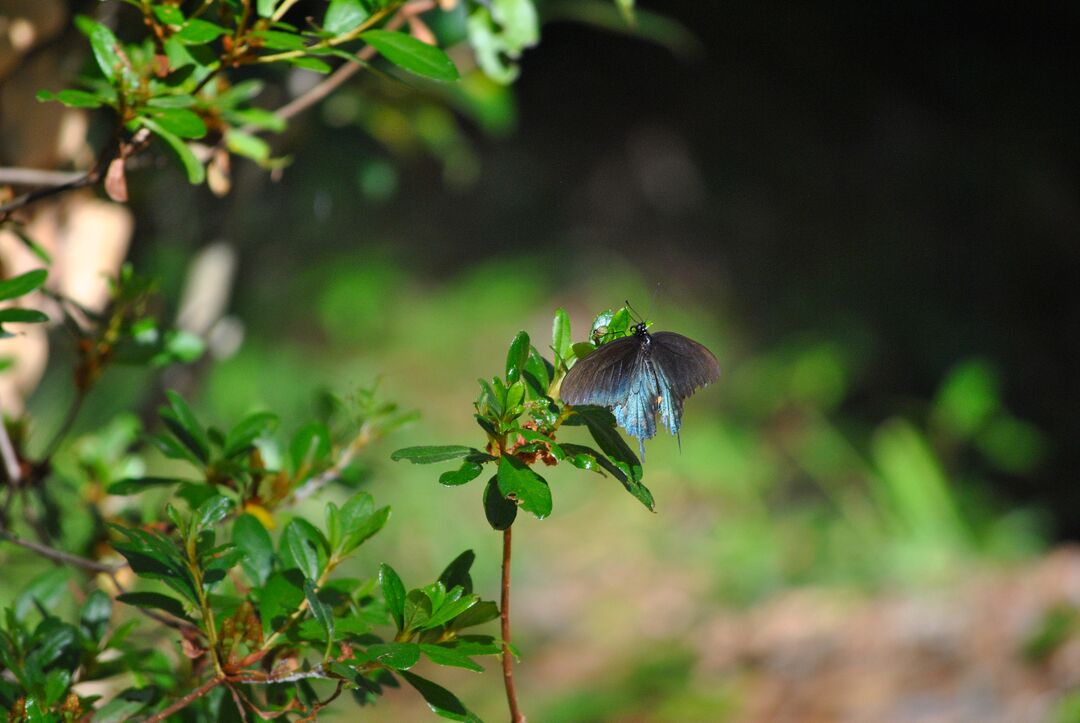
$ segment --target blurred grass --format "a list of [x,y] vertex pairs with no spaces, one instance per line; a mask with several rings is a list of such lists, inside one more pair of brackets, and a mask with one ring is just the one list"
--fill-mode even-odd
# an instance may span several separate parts
[[[873,360],[873,337],[857,330],[845,338],[805,331],[763,350],[731,320],[692,305],[692,289],[682,289],[678,300],[642,310],[661,329],[676,329],[715,350],[724,371],[721,381],[687,401],[681,450],[664,434],[649,443],[645,479],[657,498],[657,515],[649,514],[611,479],[545,469],[554,494],[554,515],[542,522],[522,517],[515,540],[515,641],[524,654],[518,684],[540,720],[717,720],[738,709],[738,687],[734,681],[701,680],[695,673],[694,629],[717,610],[753,604],[791,585],[829,584],[859,589],[943,582],[964,566],[1016,560],[1043,548],[1037,514],[1006,510],[986,494],[985,474],[1030,472],[1045,447],[1039,432],[1003,409],[993,366],[983,360],[962,361],[930,400],[892,400],[870,413],[856,398],[874,393],[862,381]],[[237,355],[213,365],[192,402],[210,423],[227,424],[256,409],[279,412],[286,437],[311,418],[319,389],[343,394],[376,384],[382,396],[423,413],[419,422],[368,448],[362,460],[369,490],[394,511],[390,523],[342,574],[371,576],[381,561],[391,561],[408,583],[429,579],[465,547],[477,550],[476,586],[490,598],[497,591],[499,539],[485,524],[480,502],[482,480],[460,489],[437,485],[438,468],[390,462],[391,450],[414,444],[483,444],[472,417],[477,378],[500,373],[508,341],[524,328],[544,352],[555,307],[570,311],[576,340],[583,337],[595,312],[649,296],[648,283],[626,267],[611,265],[576,287],[528,270],[544,267],[517,257],[490,261],[457,276],[421,282],[388,254],[352,254],[314,263],[282,289],[249,289],[238,305],[249,329]],[[117,370],[92,395],[80,428],[86,431],[136,399],[132,375]],[[483,677],[462,673],[446,682],[483,716],[501,717],[501,688],[495,673]],[[63,405],[61,372],[54,370],[33,405],[45,425]],[[420,711],[418,700],[393,695],[387,705],[397,721]],[[305,504],[310,512],[345,492],[329,490]]]

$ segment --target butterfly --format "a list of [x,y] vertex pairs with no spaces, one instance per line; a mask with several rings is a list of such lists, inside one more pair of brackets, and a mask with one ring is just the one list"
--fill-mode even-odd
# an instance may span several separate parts
[[587,356],[577,361],[564,378],[560,388],[560,399],[571,405],[598,405],[610,408],[618,424],[632,436],[638,438],[641,456],[644,460],[644,440],[656,436],[656,413],[672,435],[679,436],[684,400],[698,388],[719,380],[720,368],[716,358],[704,345],[674,332],[649,333],[644,321],[633,326],[633,334],[604,344]]

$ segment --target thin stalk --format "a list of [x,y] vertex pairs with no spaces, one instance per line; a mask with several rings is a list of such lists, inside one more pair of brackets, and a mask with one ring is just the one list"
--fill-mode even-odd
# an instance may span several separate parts
[[511,530],[509,526],[503,533],[502,590],[500,612],[502,637],[503,641],[502,666],[505,689],[512,723],[525,723],[526,719],[519,707],[512,671],[512,654],[510,650],[510,581],[511,559]]
[[159,723],[165,720],[172,715],[182,710],[199,698],[205,695],[219,685],[225,682],[224,676],[218,675],[210,679],[183,697],[179,699],[169,706],[146,720],[145,723]]

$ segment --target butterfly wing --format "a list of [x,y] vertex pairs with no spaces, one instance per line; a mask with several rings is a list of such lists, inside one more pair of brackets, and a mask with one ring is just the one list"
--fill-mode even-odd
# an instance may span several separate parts
[[657,406],[664,422],[670,432],[675,435],[679,434],[684,399],[693,394],[696,389],[719,380],[720,368],[717,359],[708,349],[699,343],[679,334],[671,332],[658,332],[652,335],[651,354],[653,367],[657,380],[658,395]]
[[641,344],[636,337],[624,337],[603,345],[587,356],[577,361],[564,378],[560,388],[560,397],[564,402],[574,405],[584,405],[589,404],[612,407],[626,400]]
[[639,440],[654,438],[656,431],[657,402],[659,394],[656,375],[653,370],[653,363],[648,354],[639,349],[630,371],[624,397],[611,407],[616,420],[631,436],[638,438],[642,456],[644,458],[644,449]]
[[703,345],[677,333],[669,332],[658,332],[652,335],[652,357],[658,367],[662,369],[672,389],[678,397],[686,399],[698,388],[717,381],[720,375],[720,368],[716,357]]

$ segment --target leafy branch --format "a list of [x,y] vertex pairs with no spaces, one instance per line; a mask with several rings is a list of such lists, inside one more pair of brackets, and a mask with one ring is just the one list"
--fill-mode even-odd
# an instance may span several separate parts
[[[483,450],[463,445],[422,446],[399,449],[390,456],[395,460],[405,460],[422,465],[462,459],[460,467],[440,474],[440,484],[460,487],[481,476],[484,464],[496,465],[495,474],[488,481],[481,498],[488,524],[503,535],[501,599],[502,661],[504,684],[512,721],[523,721],[512,673],[512,652],[510,642],[510,597],[511,533],[519,508],[542,520],[550,515],[553,507],[550,485],[532,468],[542,462],[546,467],[566,462],[577,468],[616,478],[628,492],[649,509],[655,509],[652,494],[642,482],[643,465],[618,433],[614,417],[605,408],[585,406],[574,407],[558,401],[558,390],[564,376],[576,359],[592,352],[600,339],[617,338],[631,333],[631,318],[627,309],[607,310],[595,318],[586,341],[572,344],[569,318],[563,309],[556,310],[552,328],[551,361],[542,355],[523,330],[510,342],[503,376],[480,381],[481,392],[474,404],[476,422],[487,438]],[[556,441],[563,426],[585,426],[599,449],[576,443]]]

